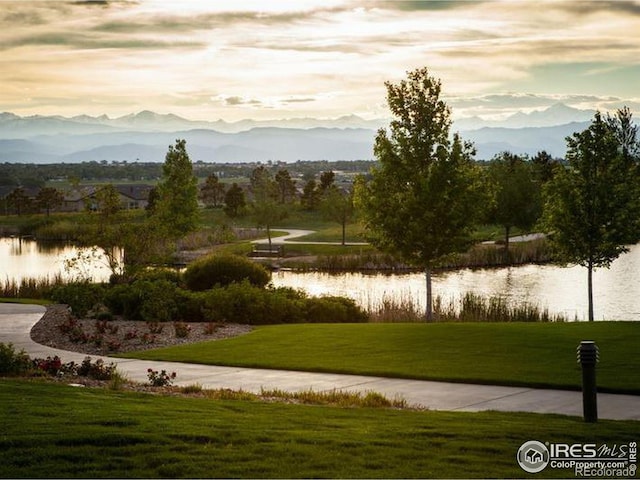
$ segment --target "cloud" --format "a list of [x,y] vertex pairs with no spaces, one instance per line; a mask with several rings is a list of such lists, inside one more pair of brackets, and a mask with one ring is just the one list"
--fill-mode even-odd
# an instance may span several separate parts
[[263,104],[260,100],[254,99],[246,98],[239,96],[231,95],[233,96],[225,96],[219,95],[216,99],[221,101],[226,106],[241,106],[245,105],[254,106],[259,106]]

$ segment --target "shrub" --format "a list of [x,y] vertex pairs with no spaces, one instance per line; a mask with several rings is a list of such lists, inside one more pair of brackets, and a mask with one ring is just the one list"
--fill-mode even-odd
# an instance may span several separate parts
[[182,280],[182,276],[180,272],[176,270],[167,268],[154,268],[152,269],[144,270],[138,273],[135,280],[136,282],[141,281],[148,281],[152,282],[161,281],[167,281],[179,286]]
[[150,368],[147,370],[149,382],[149,385],[157,387],[166,386],[170,386],[173,382],[177,375],[174,371],[169,375],[164,369],[160,372],[154,370]]
[[184,338],[188,337],[188,336],[191,331],[191,327],[187,324],[183,322],[174,322],[174,326],[175,334],[177,338]]
[[130,320],[143,320],[151,322],[176,320],[178,313],[178,287],[173,283],[167,280],[140,280],[130,284],[122,284],[114,286],[105,294],[104,302],[113,314],[121,315]]
[[92,378],[98,380],[110,380],[116,371],[116,365],[113,363],[106,365],[102,359],[97,359],[93,364],[90,357],[86,357],[76,371],[78,375]]
[[105,296],[105,290],[101,284],[97,284],[86,282],[75,282],[64,285],[60,285],[53,288],[51,294],[51,298],[54,302],[69,305],[73,314],[79,317],[84,317],[96,305],[103,303]]
[[186,286],[191,290],[196,291],[201,291],[210,289],[217,285],[220,286],[227,286],[231,284],[247,281],[253,286],[262,287],[266,286],[270,280],[270,273],[263,267],[243,257],[232,255],[225,254],[209,256],[198,260],[188,266],[183,275]]
[[366,322],[368,318],[367,314],[355,304],[354,300],[342,297],[328,296],[326,297],[308,298],[306,302],[307,306],[307,321],[311,323],[359,323]]
[[23,350],[16,352],[13,345],[11,344],[0,343],[0,375],[12,376],[25,374],[31,369],[32,363],[28,355]]
[[202,293],[204,314],[208,321],[215,322],[231,322],[255,325],[310,322],[317,323],[339,323],[366,322],[368,317],[352,300],[340,297],[307,298],[304,294],[296,290],[286,288],[270,289],[262,289],[245,283],[233,284],[225,288],[218,288]]

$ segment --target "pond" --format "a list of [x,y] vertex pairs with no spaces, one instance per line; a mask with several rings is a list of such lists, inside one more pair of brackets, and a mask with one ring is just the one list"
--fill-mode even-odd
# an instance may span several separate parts
[[[528,265],[517,267],[452,271],[436,273],[433,280],[434,295],[439,295],[445,302],[457,300],[468,291],[487,297],[501,296],[513,302],[526,302],[573,319],[584,320],[587,315],[587,273],[585,268]],[[273,285],[300,288],[312,295],[342,295],[353,299],[365,309],[373,309],[386,298],[399,302],[413,302],[420,310],[424,309],[426,288],[423,273],[393,275],[353,273],[332,274],[281,271],[273,273]],[[640,320],[640,245],[630,246],[630,251],[613,262],[610,269],[597,269],[594,274],[595,319],[618,320]],[[28,277],[51,277],[57,273],[68,279],[79,272],[65,272],[64,261],[77,255],[78,250],[75,246],[37,242],[32,239],[0,238],[0,282]],[[83,274],[88,274],[96,281],[106,281],[110,274],[105,259],[98,255]]]
[[[434,296],[439,295],[444,302],[456,301],[468,291],[487,297],[501,296],[512,302],[526,302],[573,319],[583,320],[587,318],[587,269],[579,266],[565,267],[528,265],[508,268],[464,270],[436,273],[433,278]],[[425,305],[426,289],[424,274],[419,273],[394,275],[351,273],[335,275],[323,273],[298,273],[283,271],[274,273],[273,285],[300,288],[314,295],[342,295],[353,299],[364,308],[375,308],[385,298],[401,302],[411,301],[423,311]],[[594,273],[594,306],[596,319],[617,320],[640,320],[640,245],[630,246],[630,251],[615,260],[609,269],[597,269]]]
[[[67,279],[73,278],[80,275],[89,277],[95,281],[107,281],[111,273],[105,257],[98,252],[94,252],[90,249],[80,249],[72,245],[58,242],[38,242],[30,238],[6,237],[0,239],[0,282],[14,281],[19,282],[24,278],[41,278],[45,277],[52,278],[57,275]],[[91,261],[78,268],[66,269],[65,262],[78,256],[81,252],[85,255],[91,256]]]

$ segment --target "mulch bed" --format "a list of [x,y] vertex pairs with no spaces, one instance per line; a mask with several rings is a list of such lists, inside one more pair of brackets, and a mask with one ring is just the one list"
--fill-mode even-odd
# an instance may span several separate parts
[[128,321],[117,317],[105,323],[106,331],[100,333],[96,319],[76,319],[79,330],[84,334],[86,341],[73,340],[69,334],[63,331],[72,317],[67,305],[48,305],[44,317],[31,329],[31,338],[36,342],[54,348],[93,355],[105,355],[158,348],[162,347],[229,338],[248,333],[254,328],[250,325],[236,324],[212,324],[193,322],[183,322],[182,328],[186,328],[188,332],[187,336],[181,338],[176,335],[176,328],[173,322],[151,323],[140,321]]

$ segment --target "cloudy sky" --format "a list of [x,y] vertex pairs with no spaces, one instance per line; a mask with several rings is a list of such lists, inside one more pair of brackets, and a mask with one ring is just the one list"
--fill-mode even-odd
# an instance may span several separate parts
[[384,82],[403,79],[407,70],[427,66],[432,75],[442,79],[444,93],[456,117],[474,116],[497,117],[519,110],[541,109],[559,101],[580,108],[612,109],[625,105],[640,113],[640,1],[544,1],[274,0],[212,0],[66,1],[0,0],[0,110],[19,114],[100,115],[119,116],[147,109],[202,120],[271,119],[310,116],[325,119],[354,113],[366,118],[386,117]]

